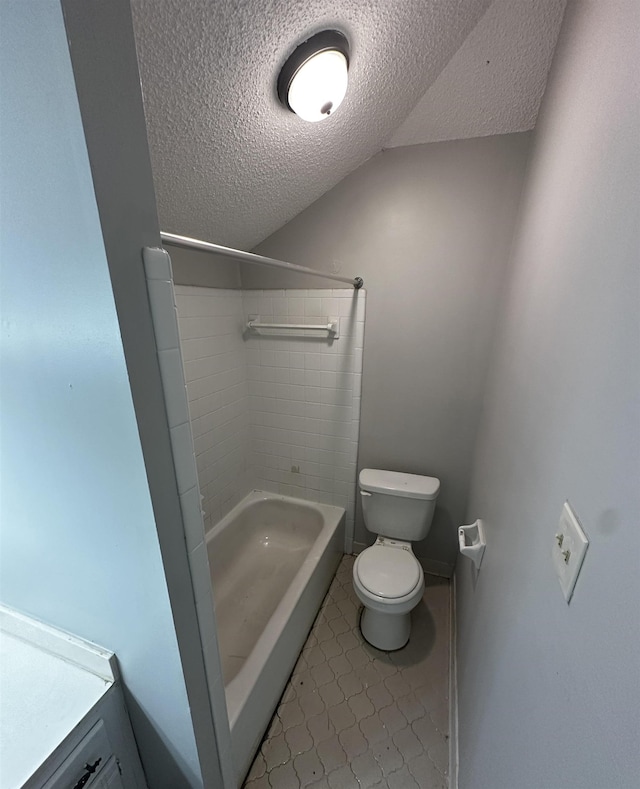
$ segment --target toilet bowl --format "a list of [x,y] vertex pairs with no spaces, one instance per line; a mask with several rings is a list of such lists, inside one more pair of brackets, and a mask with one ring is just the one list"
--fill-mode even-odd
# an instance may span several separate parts
[[375,544],[364,550],[356,559],[353,570],[354,589],[364,608],[360,622],[360,628],[365,640],[378,649],[385,651],[401,649],[409,640],[411,627],[410,614],[422,597],[425,587],[423,570],[412,550],[411,541],[423,538],[428,533],[439,488],[439,482],[436,478],[381,470],[363,469],[360,474],[359,482],[366,528],[378,534]]
[[407,543],[379,538],[373,546],[367,549],[357,557],[353,570],[354,589],[364,608],[360,623],[361,632],[369,643],[384,651],[392,651],[403,647],[408,642],[410,634],[410,613],[422,597],[425,585],[421,566]]

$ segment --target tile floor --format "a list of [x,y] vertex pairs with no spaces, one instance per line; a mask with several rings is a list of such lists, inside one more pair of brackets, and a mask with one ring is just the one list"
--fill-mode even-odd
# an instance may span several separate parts
[[424,598],[412,614],[412,638],[404,649],[389,653],[378,651],[363,640],[358,625],[361,606],[352,588],[353,556],[344,556],[243,787],[247,789],[297,789],[302,786],[317,789],[443,789],[448,788],[449,742],[448,696],[449,638],[449,582],[445,579],[427,575]]

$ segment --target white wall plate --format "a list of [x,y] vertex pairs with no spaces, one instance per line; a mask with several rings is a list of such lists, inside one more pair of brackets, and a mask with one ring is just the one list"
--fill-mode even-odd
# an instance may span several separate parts
[[580,571],[589,542],[576,516],[568,502],[564,502],[563,508],[552,551],[552,559],[564,595],[567,602],[571,599],[577,578]]

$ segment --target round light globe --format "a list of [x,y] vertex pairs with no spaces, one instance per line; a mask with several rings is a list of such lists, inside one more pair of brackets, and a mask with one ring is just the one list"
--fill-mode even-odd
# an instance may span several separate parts
[[306,121],[315,122],[325,119],[339,107],[347,91],[348,79],[348,62],[344,54],[338,50],[326,49],[312,56],[301,65],[291,81],[288,92],[288,104],[297,115]]

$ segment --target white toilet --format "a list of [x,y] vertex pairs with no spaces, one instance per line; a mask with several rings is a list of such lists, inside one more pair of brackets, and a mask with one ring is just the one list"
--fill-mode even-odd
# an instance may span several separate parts
[[353,581],[356,594],[364,606],[360,625],[363,636],[372,646],[385,651],[401,649],[408,642],[410,633],[410,612],[420,601],[425,587],[422,567],[413,553],[411,543],[427,536],[430,527],[440,484],[438,478],[381,470],[363,469],[358,477],[366,529],[378,535],[375,544],[363,551],[356,559],[353,570]]

